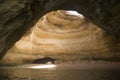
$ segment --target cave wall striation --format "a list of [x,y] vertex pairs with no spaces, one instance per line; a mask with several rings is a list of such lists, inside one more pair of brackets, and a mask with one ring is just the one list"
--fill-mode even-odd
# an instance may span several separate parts
[[[61,9],[68,10],[75,10],[81,13],[95,24],[102,29],[106,31],[107,35],[105,33],[105,37],[106,36],[110,35],[111,39],[110,41],[111,43],[108,47],[110,46],[109,51],[114,52],[112,53],[118,52],[119,52],[119,42],[120,42],[119,38],[120,32],[119,34],[120,28],[119,26],[120,22],[120,14],[119,16],[120,10],[120,1],[118,0],[22,0],[24,1],[18,0],[0,0],[0,59],[6,54],[7,50],[11,48],[14,44],[14,43],[20,39],[22,35],[36,23],[38,19],[48,12],[55,10]],[[59,26],[62,26],[60,25],[56,24]],[[112,55],[114,54],[110,54]]]
[[60,10],[56,10],[58,11],[53,11],[45,15],[41,18],[38,21],[30,30],[28,30],[26,34],[24,34],[22,38],[17,42],[15,44],[11,49],[9,49],[7,53],[3,58],[0,63],[3,64],[14,64],[31,63],[35,60],[41,58],[46,57],[48,56],[59,60],[59,62],[78,62],[86,60],[107,60],[112,61],[114,60],[119,61],[120,56],[119,51],[119,44],[112,43],[114,42],[114,37],[113,37],[97,26],[92,23],[81,14],[77,15],[72,14],[70,11]]

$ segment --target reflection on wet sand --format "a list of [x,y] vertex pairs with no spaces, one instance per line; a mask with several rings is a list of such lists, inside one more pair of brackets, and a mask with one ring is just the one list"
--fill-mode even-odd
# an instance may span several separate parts
[[[14,66],[1,66],[0,69],[0,80],[54,80],[52,79],[57,80],[120,80],[120,73],[119,69],[120,71],[119,65],[120,67],[120,63],[81,63],[77,64],[29,64]],[[51,66],[49,65],[54,65],[54,67],[49,67],[45,68],[45,66]],[[39,67],[39,68],[37,67],[38,65]],[[35,68],[36,67],[38,68]],[[41,67],[43,68],[40,68]]]

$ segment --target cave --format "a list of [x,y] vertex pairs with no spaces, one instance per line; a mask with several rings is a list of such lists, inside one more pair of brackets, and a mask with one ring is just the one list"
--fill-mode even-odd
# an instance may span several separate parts
[[[119,1],[115,0],[115,1],[105,1],[83,0],[85,1],[80,0],[74,1],[72,0],[68,2],[67,0],[60,1],[60,0],[53,1],[51,0],[45,1],[47,0],[19,1],[20,0],[12,1],[2,0],[0,3],[1,9],[0,18],[1,16],[0,28],[1,32],[0,37],[1,37],[0,44],[0,54],[1,62],[5,63],[4,62],[4,57],[7,56],[7,52],[12,52],[12,49],[16,49],[14,45],[19,44],[19,38],[20,40],[22,36],[24,36],[31,33],[31,27],[36,26],[37,23],[39,25],[40,20],[42,20],[44,15],[48,13],[52,14],[51,20],[53,16],[53,22],[49,22],[46,19],[47,23],[46,24],[48,25],[61,27],[61,31],[63,26],[69,25],[73,30],[72,25],[75,26],[82,24],[84,25],[82,26],[86,26],[85,23],[89,26],[91,25],[96,26],[96,32],[97,30],[97,26],[99,31],[95,33],[91,27],[91,31],[87,33],[87,27],[85,32],[83,31],[85,33],[76,33],[75,37],[76,36],[84,36],[89,34],[94,35],[89,38],[91,40],[91,44],[90,46],[88,41],[82,41],[84,42],[80,44],[80,40],[74,41],[70,44],[75,43],[76,47],[69,47],[68,53],[71,52],[73,56],[74,55],[74,51],[80,46],[84,46],[80,48],[82,49],[77,50],[77,56],[80,51],[83,52],[82,54],[86,53],[90,54],[86,56],[86,59],[91,59],[100,60],[98,59],[108,60],[119,61],[119,34],[119,5]],[[79,19],[78,23],[77,20],[71,17],[70,19],[68,15],[65,14],[65,10],[67,13],[71,13],[69,12],[73,10],[75,15],[75,11],[81,14],[86,18],[84,19]],[[45,52],[45,50],[40,50],[41,52],[40,51],[41,54],[45,53],[49,53],[53,54],[56,53],[51,51]],[[54,37],[52,34],[47,33],[43,33],[44,35]],[[64,53],[64,50],[58,49],[58,53]],[[25,43],[21,43],[21,45],[25,44],[32,48],[26,41]],[[48,27],[56,33],[55,30],[57,31],[57,27],[56,29]],[[61,36],[56,34],[55,36],[62,39],[63,37]],[[54,15],[58,17],[55,18],[60,18],[54,20]],[[34,31],[30,36],[30,38],[34,35]],[[76,24],[74,21],[70,20],[71,19],[76,20]],[[38,31],[39,36],[40,35],[40,33],[42,38],[42,34],[41,32],[39,33]],[[66,45],[62,45],[65,47],[67,45],[67,41],[66,41]],[[28,50],[29,54],[33,52]],[[59,19],[61,19],[62,17],[62,19],[59,24]],[[85,56],[80,58],[85,59]],[[43,54],[47,57],[49,55]],[[9,62],[9,59],[6,61],[5,62]],[[58,23],[54,22],[58,20]],[[62,31],[59,33],[62,35]],[[87,48],[90,50],[87,52]],[[36,52],[35,55],[40,52]],[[87,44],[86,47],[85,47],[85,43]],[[72,35],[71,33],[71,39],[72,37],[73,33]],[[66,36],[67,39],[67,33],[65,36]],[[57,49],[57,46],[54,48]],[[71,22],[71,24],[67,22]],[[63,32],[64,34],[64,30],[63,28]],[[77,45],[77,41],[79,42]],[[13,57],[15,56],[17,55],[13,55]],[[50,47],[46,48],[49,49]],[[73,48],[73,51],[69,51],[72,50]],[[9,5],[6,4],[9,3]],[[68,16],[68,17],[66,17],[64,16]],[[67,29],[67,27],[64,28]],[[45,28],[44,28],[42,29],[47,29]],[[70,38],[69,35],[68,38]],[[45,41],[42,42],[45,43]],[[94,31],[94,26],[93,29]],[[53,42],[54,44],[54,39]],[[19,49],[18,52],[19,54]]]
[[[40,60],[36,63],[42,64],[40,63],[43,62],[46,64],[49,64],[49,60],[55,60],[55,61],[51,63],[58,64],[67,64],[86,63],[87,65],[91,65],[91,63],[96,63],[91,66],[94,68],[93,66],[99,67],[95,65],[95,64],[104,63],[105,67],[113,68],[113,65],[107,64],[110,63],[117,63],[117,67],[120,60],[120,32],[119,34],[120,29],[119,24],[120,26],[120,14],[119,16],[120,10],[119,11],[120,5],[120,1],[116,0],[105,0],[107,1],[99,0],[75,0],[77,1],[71,0],[27,0],[23,1],[17,0],[9,1],[11,0],[0,0],[0,64],[1,66],[8,65],[15,65],[32,64],[36,62],[34,61]],[[50,65],[54,68],[56,66]]]
[[88,19],[81,14],[76,11],[72,10],[56,10],[47,13],[42,17],[24,34],[20,40],[15,43],[12,48],[8,49],[7,53],[6,54],[1,60],[1,65],[14,65],[21,64],[32,63],[35,61],[41,59],[39,58],[49,57],[57,59],[59,59],[55,62],[60,63],[65,63],[65,62],[69,63],[73,63],[85,61],[119,61],[119,49],[115,48],[118,46],[116,45],[114,45],[112,41],[114,40],[114,37],[107,33],[96,25],[94,24]]

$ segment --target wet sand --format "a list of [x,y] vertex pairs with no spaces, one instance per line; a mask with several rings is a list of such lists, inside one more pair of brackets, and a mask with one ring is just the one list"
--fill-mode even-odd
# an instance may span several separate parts
[[0,69],[0,80],[120,80],[120,63],[116,62],[118,63],[109,63],[103,62],[105,63],[81,63],[77,64],[79,63],[72,64],[68,63],[70,64],[65,63],[61,64],[55,64],[55,66],[51,68],[31,68],[34,66],[39,66],[42,67],[40,66],[50,65],[54,65],[52,64],[27,64],[15,66],[1,66]]

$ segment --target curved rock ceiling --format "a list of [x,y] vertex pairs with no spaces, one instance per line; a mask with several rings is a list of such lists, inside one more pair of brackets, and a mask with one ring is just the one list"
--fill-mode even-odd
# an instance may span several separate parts
[[[119,44],[118,44],[114,46],[114,38],[105,33],[104,31],[97,26],[92,23],[87,19],[83,16],[81,14],[77,15],[70,14],[70,12],[69,11],[59,10],[58,11],[54,11],[47,14],[40,19],[39,20],[21,39],[9,50],[1,62],[7,63],[20,63],[31,62],[36,59],[46,56],[51,56],[55,58],[59,59],[63,61],[78,61],[82,59],[88,59],[92,58],[99,59],[119,58]],[[110,54],[113,53],[115,54]]]
[[[39,20],[33,28],[33,29],[30,35],[29,34],[30,39],[28,42],[27,39],[21,41],[16,43],[16,47],[23,50],[25,49],[26,53],[29,50],[31,50],[31,52],[38,53],[71,53],[78,52],[82,50],[87,50],[86,47],[88,44],[90,50],[90,48],[93,49],[92,45],[89,45],[89,44],[90,42],[91,44],[91,40],[90,36],[95,35],[100,29],[98,28],[94,25],[86,20],[82,17],[80,16],[70,15],[68,14],[64,11],[56,11],[58,12],[53,12],[49,13],[43,17],[43,18]],[[86,44],[84,43],[88,43]]]

